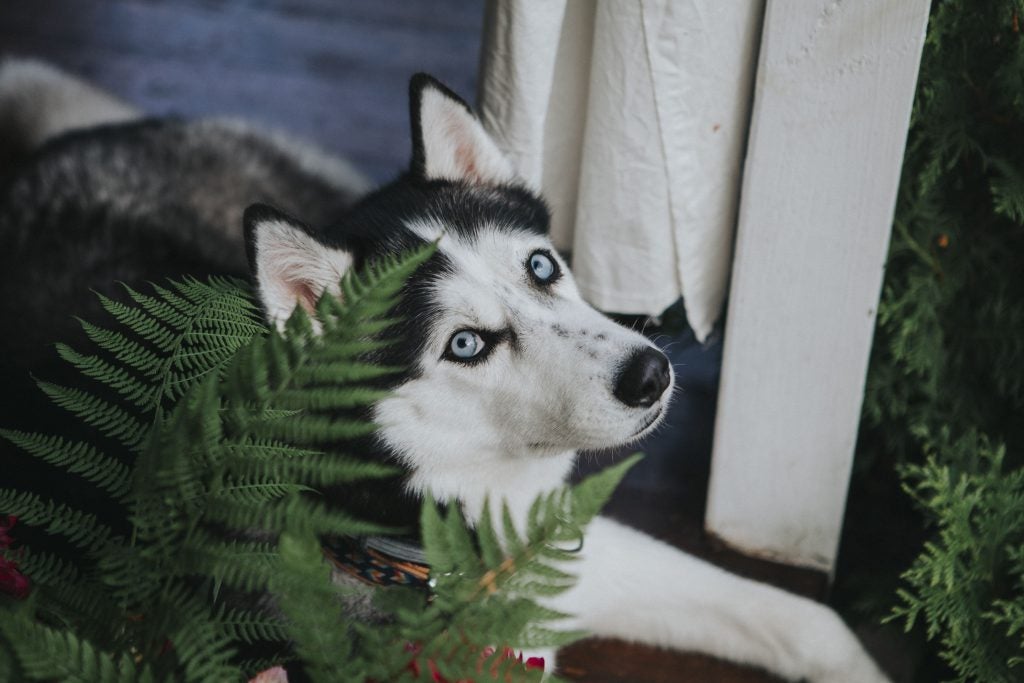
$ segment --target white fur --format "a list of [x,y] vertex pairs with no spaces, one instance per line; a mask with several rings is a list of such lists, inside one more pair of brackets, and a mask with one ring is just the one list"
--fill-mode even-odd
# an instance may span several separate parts
[[473,114],[460,103],[451,99],[431,84],[422,91],[420,107],[420,124],[424,139],[425,175],[427,179],[465,180],[495,184],[515,180],[515,174],[513,168]]
[[697,651],[761,667],[788,679],[804,679],[817,683],[882,683],[888,680],[866,653],[858,641],[833,611],[815,602],[760,583],[740,578],[607,518],[598,517],[587,530],[579,564],[572,565],[580,580],[571,590],[549,602],[553,608],[576,615],[566,626],[588,630],[596,635],[618,638],[686,651]]
[[299,227],[282,220],[263,220],[256,227],[256,275],[260,297],[268,320],[281,329],[298,304],[311,313],[314,305],[325,290],[337,295],[341,278],[351,266],[353,259],[347,252],[323,246]]
[[[427,350],[419,362],[419,376],[398,388],[392,396],[377,405],[375,415],[383,436],[413,472],[410,483],[417,491],[429,490],[439,499],[460,501],[471,518],[479,513],[485,493],[528,506],[537,492],[559,485],[579,449],[607,448],[633,440],[655,427],[647,424],[664,412],[672,389],[650,408],[629,408],[613,396],[615,377],[623,359],[652,344],[647,339],[606,319],[583,301],[564,263],[560,263],[564,276],[546,293],[529,284],[525,261],[537,249],[555,250],[544,236],[497,226],[482,229],[471,242],[445,233],[438,247],[456,266],[456,271],[433,283],[433,296],[443,313],[424,332]],[[503,330],[513,328],[517,338],[494,349],[485,362],[470,367],[441,358],[452,335],[463,329]],[[411,228],[424,237],[434,236],[438,227],[420,223]]]
[[19,143],[26,149],[33,149],[49,139],[66,131],[101,124],[123,122],[136,119],[141,115],[137,109],[100,90],[42,62],[24,59],[6,59],[0,63],[0,123],[4,129],[18,131],[21,137]]

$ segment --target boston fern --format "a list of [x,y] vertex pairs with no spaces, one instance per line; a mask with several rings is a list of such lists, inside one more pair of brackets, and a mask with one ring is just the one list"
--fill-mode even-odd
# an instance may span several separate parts
[[375,599],[380,617],[368,623],[352,619],[345,607],[354,590],[333,583],[319,543],[322,536],[355,536],[396,532],[354,517],[317,497],[321,487],[396,476],[394,468],[339,452],[374,430],[365,410],[384,395],[379,380],[399,370],[366,362],[367,355],[389,343],[390,315],[406,278],[433,253],[430,246],[343,279],[341,300],[324,296],[312,320],[300,309],[280,331],[265,328],[246,288],[239,282],[188,280],[142,293],[128,289],[131,304],[102,300],[117,325],[81,324],[99,351],[88,355],[61,345],[57,350],[96,390],[39,383],[43,391],[98,435],[86,441],[8,430],[1,434],[30,454],[95,486],[128,522],[122,528],[99,514],[31,491],[0,490],[0,510],[52,542],[1,548],[2,562],[29,577],[33,589],[23,601],[0,595],[0,680],[151,681],[241,681],[276,663],[295,662],[313,681],[428,680],[434,671],[451,679],[539,680],[541,671],[527,669],[501,646],[554,647],[578,636],[545,626],[564,616],[540,606],[534,599],[567,589],[573,578],[560,566],[572,558],[572,547],[632,461],[536,501],[526,529],[485,517],[472,534],[457,509],[442,511],[429,499],[423,507],[422,534],[432,576],[430,595],[412,588],[381,589]]

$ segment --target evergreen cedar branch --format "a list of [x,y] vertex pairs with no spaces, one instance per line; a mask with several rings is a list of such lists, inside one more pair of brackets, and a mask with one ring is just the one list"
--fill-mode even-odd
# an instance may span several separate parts
[[[1024,38],[1021,33],[1022,0],[945,0],[934,3],[923,56],[866,394],[859,458],[860,476],[897,464],[919,509],[935,524],[935,535],[905,574],[895,614],[909,626],[921,622],[957,681],[1007,682],[1021,680],[1024,663],[1024,372],[1024,100]],[[893,596],[875,596],[891,605]]]

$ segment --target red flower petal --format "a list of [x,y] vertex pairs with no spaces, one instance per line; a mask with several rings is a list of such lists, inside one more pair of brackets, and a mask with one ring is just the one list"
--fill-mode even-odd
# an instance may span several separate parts
[[31,590],[31,584],[28,578],[17,569],[17,564],[0,557],[0,593],[4,593],[12,596],[16,599],[25,599]]
[[435,683],[449,683],[440,673],[433,661],[428,659],[428,665],[432,675],[432,681]]
[[0,550],[8,549],[14,538],[7,533],[13,528],[17,522],[17,517],[13,515],[6,515],[4,519],[0,523]]

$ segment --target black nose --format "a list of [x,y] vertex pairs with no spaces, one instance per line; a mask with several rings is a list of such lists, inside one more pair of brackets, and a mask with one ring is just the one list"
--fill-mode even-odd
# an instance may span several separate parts
[[626,363],[616,380],[614,392],[615,397],[625,404],[632,407],[647,407],[653,405],[660,397],[671,381],[670,365],[666,356],[661,352],[652,348],[645,348],[635,353]]

